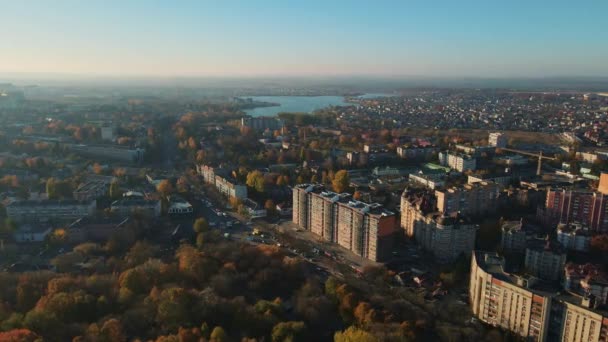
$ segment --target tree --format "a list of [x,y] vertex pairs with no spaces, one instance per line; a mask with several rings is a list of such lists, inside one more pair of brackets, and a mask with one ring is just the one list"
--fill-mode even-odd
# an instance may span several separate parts
[[265,180],[263,175],[260,171],[256,170],[255,171],[249,172],[247,175],[246,183],[249,187],[254,189],[258,192],[262,193],[265,189]]
[[174,192],[174,190],[173,186],[170,181],[165,179],[160,182],[157,187],[157,191],[163,195],[165,197],[166,197],[170,195]]
[[15,329],[8,331],[4,332],[0,332],[0,341],[7,342],[33,342],[42,340],[40,336],[30,330],[26,329]]
[[340,193],[341,193],[347,190],[350,184],[348,172],[345,170],[339,170],[335,175],[332,181],[332,185],[335,192]]
[[127,253],[124,258],[126,262],[129,267],[133,267],[144,263],[150,259],[154,257],[158,250],[158,248],[144,241],[137,241],[130,249]]
[[197,248],[201,249],[204,245],[205,238],[204,237],[204,233],[201,232],[197,234],[196,239],[196,244]]
[[340,332],[336,332],[334,335],[334,341],[337,342],[379,342],[379,339],[364,330],[358,328],[351,326],[344,331]]
[[117,180],[113,180],[110,185],[109,190],[109,196],[113,199],[117,199],[121,197],[122,195],[122,191],[120,188],[119,182]]
[[216,326],[211,333],[210,337],[210,341],[215,342],[224,342],[228,340],[227,335],[224,329],[220,326]]
[[277,186],[284,186],[288,184],[287,176],[279,175],[276,182]]
[[194,232],[198,233],[202,233],[208,230],[209,229],[209,225],[206,219],[202,217],[196,219],[193,225],[193,228]]
[[273,327],[271,336],[273,342],[287,342],[306,341],[305,337],[306,333],[306,326],[304,322],[300,321],[290,321],[286,322],[281,322]]
[[267,213],[269,216],[273,216],[276,212],[276,206],[273,200],[269,199],[267,200],[266,201],[264,207],[267,211]]
[[608,234],[599,234],[601,235],[596,235],[591,238],[590,245],[590,249],[594,252],[598,253],[600,255],[605,255],[608,251]]

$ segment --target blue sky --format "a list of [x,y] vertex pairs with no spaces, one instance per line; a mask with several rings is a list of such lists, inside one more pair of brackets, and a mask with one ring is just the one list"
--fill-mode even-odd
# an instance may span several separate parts
[[348,1],[315,0],[285,1],[235,1],[227,0],[171,1],[115,0],[97,1],[0,0],[0,72],[62,73],[104,75],[168,76],[228,76],[355,75],[484,77],[608,76],[608,21],[608,1],[504,0]]

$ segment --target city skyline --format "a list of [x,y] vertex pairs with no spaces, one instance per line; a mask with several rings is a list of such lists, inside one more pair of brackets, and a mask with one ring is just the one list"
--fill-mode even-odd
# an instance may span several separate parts
[[0,74],[49,74],[136,77],[200,77],[369,76],[395,77],[399,76],[450,77],[608,77],[608,46],[599,42],[607,30],[601,17],[608,7],[605,2],[593,1],[575,7],[567,1],[538,1],[532,4],[521,1],[498,4],[477,1],[455,4],[446,1],[437,3],[383,1],[372,6],[364,1],[322,3],[315,1],[302,3],[269,1],[261,2],[228,1],[219,3],[183,1],[178,4],[159,0],[152,5],[135,2],[122,3],[113,1],[101,3],[62,1],[58,3],[33,2],[27,4],[3,1],[0,19],[7,28],[0,51]]

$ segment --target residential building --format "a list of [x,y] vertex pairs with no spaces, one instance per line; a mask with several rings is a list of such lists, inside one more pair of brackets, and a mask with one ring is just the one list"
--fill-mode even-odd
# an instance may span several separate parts
[[6,206],[7,217],[17,222],[31,222],[29,223],[52,221],[63,222],[70,221],[93,214],[96,209],[96,201],[85,202],[81,202],[74,200],[44,200],[40,201],[28,200],[16,201],[11,203]]
[[567,249],[582,252],[588,251],[590,246],[591,236],[588,229],[579,224],[562,224],[557,225],[557,239],[559,243]]
[[129,197],[125,197],[121,199],[112,202],[111,207],[111,213],[121,216],[127,216],[131,215],[135,212],[138,212],[150,217],[159,217],[161,214],[161,200],[147,200]]
[[590,264],[581,264],[567,263],[564,269],[564,275],[563,282],[565,290],[571,292],[581,295],[593,295],[599,303],[599,305],[605,305],[608,301],[608,277],[605,272],[601,269],[601,266]]
[[524,252],[526,247],[527,236],[526,232],[523,228],[523,223],[520,219],[520,221],[507,221],[502,224],[501,231],[501,246],[502,250],[510,252]]
[[424,146],[426,147],[418,146],[398,146],[397,149],[397,155],[402,158],[407,159],[422,159],[429,158],[439,151],[438,147],[432,146]]
[[476,158],[466,154],[456,154],[449,152],[439,152],[439,161],[441,165],[449,167],[460,172],[471,170],[473,171],[476,170]]
[[505,260],[495,253],[473,252],[471,260],[471,266],[469,290],[469,302],[473,315],[481,321],[490,325],[511,331],[529,341],[546,341],[548,333],[551,299],[535,292],[531,288],[535,283],[536,279],[515,276],[505,272]]
[[259,117],[245,117],[241,119],[241,125],[252,128],[254,130],[260,131],[269,130],[279,130],[283,128],[284,124],[283,120],[282,120],[277,117],[267,117],[261,116]]
[[452,261],[462,254],[469,254],[474,248],[476,235],[477,225],[470,223],[467,218],[459,215],[447,216],[436,210],[436,206],[435,197],[428,191],[419,192],[406,189],[403,193],[401,199],[401,226],[404,231],[406,236],[413,239],[426,250],[432,252],[439,262],[445,262]]
[[205,183],[215,186],[218,191],[225,196],[231,198],[245,199],[248,195],[247,186],[243,184],[239,184],[235,179],[231,177],[229,172],[225,169],[213,167],[212,166],[199,164],[195,166],[197,172],[202,178]]
[[243,199],[247,198],[248,193],[247,190],[247,186],[243,184],[238,184],[236,180],[230,177],[223,177],[219,175],[215,175],[215,185],[217,190],[226,197],[233,198]]
[[475,243],[476,233],[478,226],[469,222],[463,217],[453,217],[443,216],[436,213],[417,218],[413,223],[414,237],[417,243],[424,249],[431,252],[439,262],[449,262],[453,261],[462,255],[467,255],[475,248]]
[[387,166],[386,166],[382,168],[380,167],[375,167],[372,171],[372,175],[376,177],[397,176],[401,174],[399,170],[399,169]]
[[489,145],[495,147],[499,148],[503,148],[507,147],[508,142],[508,138],[507,137],[504,133],[498,132],[491,132],[488,137],[488,141]]
[[374,261],[379,261],[387,258],[391,251],[396,222],[395,214],[383,208],[379,203],[366,203],[354,200],[350,194],[338,194],[325,190],[324,186],[313,184],[301,184],[293,188],[293,222],[317,235],[326,241],[335,243],[351,251],[355,254]]
[[88,181],[77,188],[73,193],[73,197],[78,201],[85,202],[90,201],[96,199],[105,195],[108,191],[109,186],[106,182],[98,181]]
[[421,173],[417,174],[413,173],[409,175],[409,181],[423,186],[429,189],[433,190],[437,188],[443,187],[445,185],[445,181],[441,179],[442,177],[441,175],[433,174],[423,174]]
[[496,183],[483,181],[465,185],[461,187],[435,191],[435,195],[437,199],[437,209],[441,214],[451,215],[459,213],[465,215],[476,216],[497,211],[498,203],[498,199],[500,188]]
[[556,281],[560,279],[563,271],[566,260],[566,250],[556,241],[552,241],[548,238],[544,239],[534,239],[528,241],[525,254],[525,269],[534,276],[543,280]]
[[593,191],[577,189],[551,189],[547,191],[545,208],[539,208],[537,215],[542,222],[548,226],[554,226],[560,223],[579,223],[587,227],[593,232],[603,233],[608,231],[608,194]]

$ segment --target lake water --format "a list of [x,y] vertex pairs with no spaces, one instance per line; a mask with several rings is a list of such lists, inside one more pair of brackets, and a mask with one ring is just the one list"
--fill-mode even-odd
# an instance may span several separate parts
[[[300,112],[311,113],[317,110],[332,106],[344,106],[349,105],[342,96],[247,96],[241,98],[250,98],[255,101],[275,103],[281,104],[280,106],[264,107],[260,107],[246,110],[245,112],[253,117],[262,116],[275,116],[281,112]],[[371,98],[387,96],[392,96],[387,94],[365,94],[359,97],[366,98]]]

